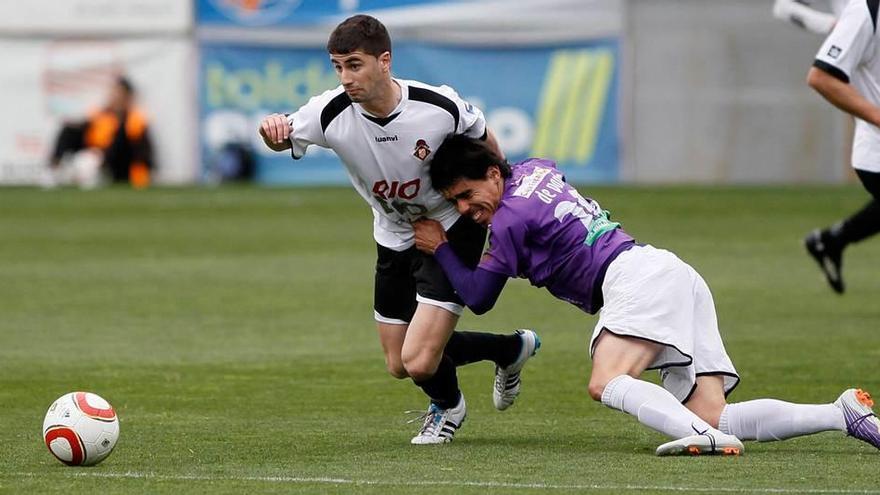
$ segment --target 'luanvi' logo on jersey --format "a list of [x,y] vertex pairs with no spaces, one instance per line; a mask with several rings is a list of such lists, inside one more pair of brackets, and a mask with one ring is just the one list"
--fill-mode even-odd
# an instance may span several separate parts
[[829,50],[828,52],[828,56],[832,58],[837,59],[840,55],[842,53],[842,49],[836,45],[832,45]]
[[394,136],[376,136],[374,137],[376,142],[378,143],[393,142],[398,141],[398,136],[396,135],[392,135]]
[[419,159],[424,161],[431,152],[429,147],[424,139],[420,139],[416,141],[415,149],[413,155]]

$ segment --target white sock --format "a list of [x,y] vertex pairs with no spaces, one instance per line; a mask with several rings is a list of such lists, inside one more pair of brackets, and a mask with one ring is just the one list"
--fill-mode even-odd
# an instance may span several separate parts
[[776,0],[774,4],[773,11],[774,16],[778,19],[791,22],[811,32],[818,34],[827,35],[832,29],[836,21],[836,17],[831,14],[815,10],[794,0]]
[[625,412],[636,417],[640,423],[664,434],[672,438],[677,439],[708,431],[712,433],[720,433],[685,407],[670,393],[660,386],[625,375],[620,375],[609,381],[602,394],[601,402],[608,407]]
[[832,430],[846,430],[845,418],[842,411],[833,404],[814,405],[810,404],[795,404],[773,399],[760,399],[727,405],[722,412],[719,422],[719,429],[742,440],[772,441]]

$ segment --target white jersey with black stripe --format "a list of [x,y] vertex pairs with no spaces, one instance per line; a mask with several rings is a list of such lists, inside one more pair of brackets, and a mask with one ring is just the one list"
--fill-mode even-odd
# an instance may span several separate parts
[[[875,106],[880,106],[880,46],[877,29],[879,0],[850,0],[843,9],[836,24],[817,54],[813,65],[844,82],[852,84],[859,93]],[[880,172],[880,129],[856,117],[856,126],[852,154],[852,164],[854,168],[874,172]]]
[[313,98],[296,112],[287,117],[293,131],[290,136],[293,158],[299,159],[311,144],[333,149],[344,164],[353,186],[372,208],[374,216],[374,238],[381,246],[400,251],[411,247],[414,243],[411,221],[423,217],[438,220],[447,230],[460,216],[450,203],[431,187],[428,167],[433,153],[446,137],[457,133],[479,138],[486,134],[486,124],[482,112],[462,99],[448,86],[432,86],[415,81],[394,79],[401,89],[401,101],[388,117],[380,118],[371,115],[358,104],[351,101],[341,86]]

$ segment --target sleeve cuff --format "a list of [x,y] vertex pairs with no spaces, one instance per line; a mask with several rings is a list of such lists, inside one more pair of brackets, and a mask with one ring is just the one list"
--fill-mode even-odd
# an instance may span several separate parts
[[845,83],[849,84],[850,80],[849,76],[845,72],[838,68],[822,60],[816,59],[812,66],[827,73],[833,77]]

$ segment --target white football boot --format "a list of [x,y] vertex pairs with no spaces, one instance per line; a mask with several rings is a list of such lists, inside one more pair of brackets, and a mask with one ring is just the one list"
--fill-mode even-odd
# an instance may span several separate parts
[[511,406],[519,394],[521,386],[520,372],[528,359],[536,354],[541,345],[540,339],[534,331],[526,329],[521,329],[516,331],[522,341],[522,347],[516,360],[511,364],[505,367],[496,366],[493,395],[493,400],[495,408],[503,411]]
[[869,394],[861,389],[847,389],[833,404],[843,411],[848,435],[870,444],[880,450],[880,421],[872,409],[874,402]]
[[711,432],[708,431],[701,434],[696,434],[679,439],[660,445],[656,450],[656,456],[690,455],[694,456],[701,455],[729,455],[736,456],[740,455],[745,451],[742,442],[734,436],[723,433],[719,431]]
[[419,445],[448,443],[452,441],[455,433],[462,425],[466,417],[466,404],[462,393],[459,403],[455,407],[448,409],[441,409],[432,402],[427,411],[415,419],[408,421],[409,424],[423,419],[423,426],[417,435],[411,439],[411,444]]

